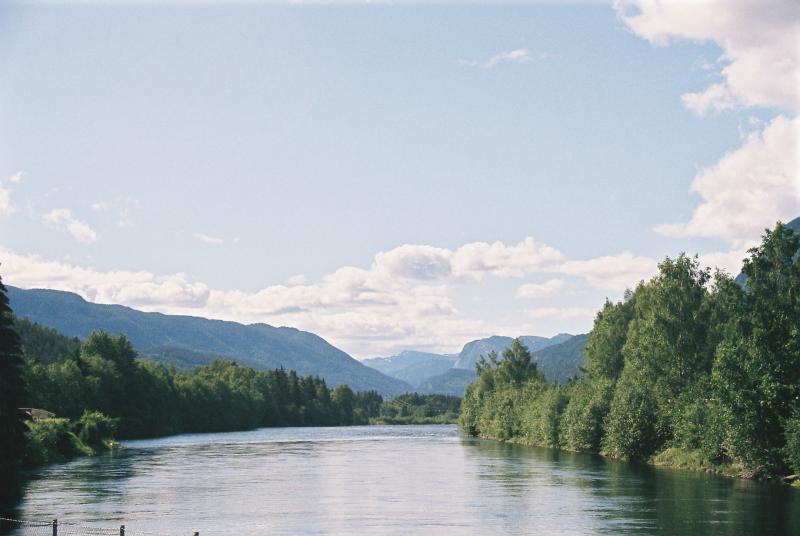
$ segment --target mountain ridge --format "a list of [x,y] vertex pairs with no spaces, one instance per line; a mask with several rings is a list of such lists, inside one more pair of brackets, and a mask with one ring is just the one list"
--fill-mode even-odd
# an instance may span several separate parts
[[95,304],[74,293],[49,289],[24,289],[7,285],[11,307],[17,315],[57,330],[67,336],[84,338],[94,331],[101,329],[113,334],[125,334],[143,357],[170,362],[169,349],[178,349],[184,351],[190,366],[202,365],[216,357],[233,360],[245,365],[262,370],[280,368],[293,369],[302,375],[318,375],[332,386],[347,384],[355,390],[375,390],[388,395],[400,394],[411,390],[411,385],[381,373],[362,364],[318,335],[291,327],[276,327],[261,323],[245,325],[237,322],[182,315],[171,315],[155,312],[145,312],[126,306],[114,304]]

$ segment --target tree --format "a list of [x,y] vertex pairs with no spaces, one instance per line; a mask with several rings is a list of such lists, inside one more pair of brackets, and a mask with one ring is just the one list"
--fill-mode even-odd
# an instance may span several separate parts
[[781,223],[771,231],[766,231],[761,244],[751,249],[742,269],[747,278],[744,294],[738,313],[731,318],[724,332],[724,337],[717,350],[713,373],[715,392],[723,409],[727,432],[724,447],[730,457],[751,474],[775,472],[785,466],[787,437],[784,432],[787,422],[798,409],[800,397],[800,262],[798,256],[800,237]]
[[0,279],[0,475],[12,475],[18,467],[23,453],[26,427],[19,408],[26,405],[27,395],[24,379],[23,360],[19,337],[14,327],[14,323],[6,289]]
[[536,363],[532,359],[531,355],[527,347],[517,338],[512,343],[511,347],[505,350],[502,355],[503,359],[500,363],[497,369],[498,377],[506,383],[519,385],[532,378],[543,379],[543,375],[538,371]]
[[616,380],[622,372],[624,361],[622,349],[627,337],[628,327],[633,315],[634,305],[634,293],[626,292],[626,300],[615,304],[607,300],[602,310],[597,314],[593,328],[588,337],[585,352],[585,369],[588,375],[594,378]]

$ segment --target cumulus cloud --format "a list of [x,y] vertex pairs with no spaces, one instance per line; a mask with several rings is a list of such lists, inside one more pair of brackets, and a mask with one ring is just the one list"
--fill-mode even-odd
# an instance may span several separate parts
[[23,171],[19,171],[14,174],[10,176],[7,177],[7,180],[12,183],[19,183],[23,180],[24,173]]
[[663,235],[680,237],[691,236],[722,238],[739,247],[758,239],[765,228],[770,228],[778,220],[788,221],[800,215],[800,118],[789,119],[779,115],[762,130],[748,135],[742,146],[728,153],[714,165],[701,170],[694,179],[690,190],[702,198],[701,204],[696,208],[688,222],[656,226],[656,231]]
[[70,210],[62,208],[52,210],[43,216],[43,221],[52,226],[65,229],[78,241],[84,244],[90,244],[96,242],[98,238],[97,234],[86,222],[79,220],[73,216]]
[[488,275],[500,277],[519,277],[541,270],[562,260],[563,256],[558,250],[547,245],[538,243],[534,238],[529,237],[516,244],[508,244],[498,241],[490,244],[485,242],[468,243],[454,250],[423,245],[403,245],[388,251],[378,253],[373,264],[373,270],[395,277],[425,281],[432,281],[449,279],[470,280],[479,280]]
[[[287,284],[269,285],[255,292],[213,289],[182,274],[160,275],[151,273],[120,270],[105,272],[0,249],[5,280],[10,284],[26,287],[44,287],[77,292],[91,301],[122,304],[174,314],[189,314],[247,322],[265,322],[275,325],[289,325],[321,334],[333,343],[362,356],[386,354],[409,347],[440,351],[455,351],[466,341],[496,333],[523,332],[534,329],[526,315],[509,324],[472,318],[456,307],[452,293],[456,285],[478,282],[485,277],[518,277],[552,268],[564,259],[557,250],[528,238],[516,244],[471,242],[454,250],[429,246],[405,245],[377,254],[367,268],[344,266],[311,283],[303,276],[291,277]],[[67,215],[57,213],[50,219],[67,222]]]
[[684,95],[684,103],[695,112],[703,114],[711,110],[723,110],[738,106],[778,107],[796,112],[800,109],[800,48],[797,37],[800,33],[800,5],[794,0],[701,0],[693,2],[654,0],[615,0],[614,5],[619,17],[634,33],[655,44],[664,45],[676,40],[713,41],[724,50],[718,62],[722,82],[713,84],[697,92]]
[[288,278],[287,283],[287,284],[291,286],[304,285],[306,282],[306,278],[304,274],[298,274]]
[[778,218],[787,221],[800,215],[800,123],[795,115],[800,109],[800,6],[796,0],[702,0],[695,2],[652,0],[615,0],[614,5],[620,19],[637,35],[657,45],[665,45],[678,40],[716,43],[724,51],[714,66],[709,65],[718,77],[708,87],[682,95],[683,106],[699,115],[749,107],[761,107],[781,110],[793,116],[778,115],[755,132],[745,136],[741,147],[729,152],[717,163],[700,171],[694,178],[691,189],[703,199],[688,222],[659,225],[655,231],[666,236],[720,238],[729,241],[736,251],[758,239],[765,227],[771,227]]
[[195,233],[191,236],[197,240],[207,244],[218,246],[224,244],[224,239],[217,237],[212,236],[202,233]]
[[529,299],[538,299],[550,297],[557,295],[562,291],[565,285],[565,281],[562,279],[553,279],[540,283],[531,283],[525,284],[519,287],[516,294],[516,298]]
[[161,276],[142,271],[127,271],[123,270],[101,271],[56,261],[46,260],[38,256],[20,254],[0,247],[4,281],[10,284],[23,287],[48,288],[76,292],[88,300],[100,303],[116,303],[134,306],[147,306],[188,307],[200,306],[206,303],[209,293],[208,288],[201,283],[188,281],[186,274],[176,274]]

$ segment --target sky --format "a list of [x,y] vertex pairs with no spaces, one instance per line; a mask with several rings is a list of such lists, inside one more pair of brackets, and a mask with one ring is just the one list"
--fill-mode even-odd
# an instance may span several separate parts
[[734,273],[766,227],[800,216],[800,5],[792,1],[695,1],[623,0],[605,3],[389,2],[174,2],[14,1],[0,5],[0,277],[12,286],[69,290],[97,303],[118,303],[146,310],[294,327],[315,332],[357,358],[391,355],[405,349],[454,353],[468,341],[494,334],[514,336],[588,332],[601,305],[656,273],[658,261],[686,252],[700,255],[701,264]]

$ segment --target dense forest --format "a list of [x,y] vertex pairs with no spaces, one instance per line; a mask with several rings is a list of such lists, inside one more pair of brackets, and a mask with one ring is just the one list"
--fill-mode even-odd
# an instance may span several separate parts
[[478,378],[465,392],[460,419],[462,430],[472,435],[572,450],[599,452],[611,457],[707,470],[755,479],[800,472],[800,236],[780,223],[764,235],[761,244],[750,250],[737,282],[726,274],[701,268],[696,257],[681,256],[661,262],[658,275],[628,292],[620,303],[607,302],[598,313],[586,345],[584,375],[563,385],[548,383],[519,339],[501,356],[492,353],[477,364]]
[[[102,331],[93,333],[83,341],[65,336],[54,330],[13,315],[0,282],[0,354],[2,386],[0,423],[3,427],[0,457],[9,465],[31,466],[113,448],[117,445],[111,438],[141,438],[183,433],[232,431],[274,426],[329,426],[386,423],[456,422],[460,400],[456,397],[408,394],[386,401],[376,391],[354,392],[345,384],[330,389],[324,380],[281,369],[261,371],[229,361],[219,360],[192,370],[180,370],[162,363],[140,358],[129,340],[123,335],[114,336]],[[42,408],[54,413],[57,417],[24,422],[19,407]]]

